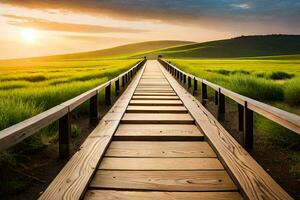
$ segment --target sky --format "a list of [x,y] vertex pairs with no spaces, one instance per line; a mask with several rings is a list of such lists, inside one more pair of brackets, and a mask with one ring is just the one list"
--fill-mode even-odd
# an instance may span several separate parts
[[130,43],[159,40],[179,40],[201,42],[235,37],[243,35],[266,34],[300,34],[299,20],[300,16],[300,0],[184,0],[71,0],[0,0],[0,59],[26,57],[67,53],[102,49]]

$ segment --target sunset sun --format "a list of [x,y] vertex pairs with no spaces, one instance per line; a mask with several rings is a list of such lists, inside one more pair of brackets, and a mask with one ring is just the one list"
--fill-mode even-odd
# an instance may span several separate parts
[[25,29],[21,31],[21,37],[24,42],[28,43],[32,43],[36,42],[37,38],[38,40],[38,35],[36,31],[33,29]]

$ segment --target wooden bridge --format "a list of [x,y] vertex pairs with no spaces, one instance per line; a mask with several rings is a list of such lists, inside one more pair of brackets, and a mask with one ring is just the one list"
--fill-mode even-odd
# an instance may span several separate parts
[[[122,84],[127,81],[127,74],[132,78],[130,84],[82,145],[41,196],[40,199],[78,199],[129,200],[133,199],[142,200],[163,199],[167,200],[200,199],[214,200],[261,199],[265,200],[272,199],[285,200],[292,199],[233,138],[193,95],[180,85],[174,77],[174,70],[176,70],[175,76],[182,80],[184,74],[166,64],[162,65],[157,61],[152,60],[145,63],[140,63],[140,67],[126,73],[126,76],[122,76]],[[69,102],[67,111],[76,106],[90,98],[91,118],[97,117],[97,108],[95,97],[97,93],[93,90]],[[19,136],[23,137],[24,132],[37,128],[37,121],[41,124],[38,128],[45,126],[45,113],[43,116],[14,127]],[[47,115],[49,123],[60,118],[60,133],[69,130],[68,116],[64,110],[59,110]],[[65,154],[67,147],[67,137],[60,136],[61,149],[61,157]],[[12,127],[6,130],[6,141],[12,140]],[[245,122],[246,131],[251,132],[251,126]],[[3,146],[5,137],[0,139],[0,147]],[[105,84],[106,92],[110,90],[110,85]],[[299,132],[299,124],[292,127]],[[110,99],[110,93],[108,92],[105,99]],[[191,86],[191,77],[187,80]]]

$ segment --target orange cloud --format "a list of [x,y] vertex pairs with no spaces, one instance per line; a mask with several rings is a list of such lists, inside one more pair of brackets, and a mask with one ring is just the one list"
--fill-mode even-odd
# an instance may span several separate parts
[[1,15],[8,19],[8,24],[15,26],[30,28],[41,29],[39,30],[56,31],[68,32],[95,33],[104,33],[121,32],[130,33],[145,32],[146,30],[139,29],[123,28],[115,27],[103,26],[86,24],[82,24],[66,23],[53,21],[37,18],[21,16],[13,15]]

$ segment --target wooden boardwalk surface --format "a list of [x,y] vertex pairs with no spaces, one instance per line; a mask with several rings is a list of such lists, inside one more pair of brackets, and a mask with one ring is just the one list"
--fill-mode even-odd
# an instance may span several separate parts
[[42,195],[40,199],[77,199],[82,198],[88,200],[100,199],[107,200],[125,200],[129,199],[146,200],[160,199],[169,200],[199,199],[214,200],[220,199],[224,200],[253,199],[291,199],[240,146],[233,142],[231,136],[223,135],[227,132],[213,121],[211,116],[199,111],[199,107],[189,101],[194,101],[175,81],[157,61],[148,61],[143,69],[132,82],[127,90],[91,134],[82,146],[82,150],[75,155]]
[[[221,196],[225,199],[242,199],[238,193],[237,188],[207,142],[203,140],[203,134],[196,126],[193,119],[163,74],[157,62],[151,62],[146,68],[124,115],[112,141],[109,146],[89,186],[85,199],[94,199],[98,198],[105,199],[116,199],[129,198],[124,194],[124,190],[131,191],[126,193],[131,195],[130,199],[152,199],[154,190],[157,199],[175,199],[180,197],[179,192],[186,192],[184,199],[200,198],[203,194],[208,199],[217,199]],[[223,192],[217,195],[213,192]]]

